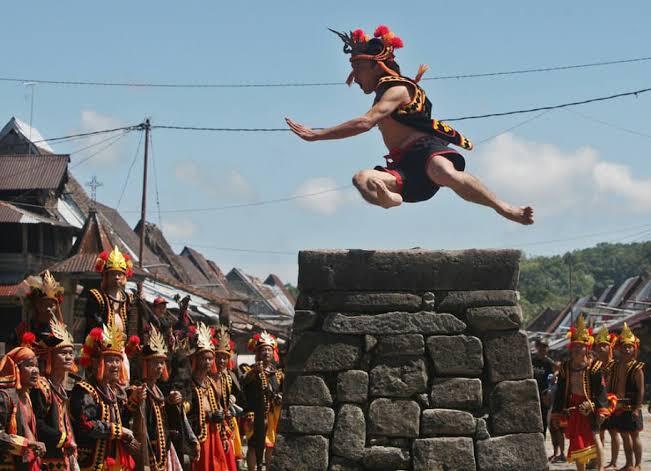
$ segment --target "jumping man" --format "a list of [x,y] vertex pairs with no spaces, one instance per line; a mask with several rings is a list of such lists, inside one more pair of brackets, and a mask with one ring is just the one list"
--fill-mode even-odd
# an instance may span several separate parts
[[362,170],[353,177],[353,183],[365,200],[370,203],[387,209],[408,202],[418,202],[428,200],[442,187],[449,187],[465,200],[492,208],[505,218],[526,225],[533,223],[533,209],[528,206],[524,207],[514,206],[499,199],[476,178],[468,173],[464,173],[465,163],[464,157],[447,146],[452,144],[468,150],[472,150],[472,142],[443,122],[431,118],[431,103],[424,92],[417,84],[427,67],[421,66],[415,79],[409,79],[401,75],[399,66],[395,61],[393,50],[403,46],[402,41],[385,26],[379,26],[370,40],[360,28],[349,34],[336,32],[344,42],[344,52],[351,54],[352,71],[346,83],[356,82],[365,94],[376,93],[373,106],[366,114],[333,127],[322,129],[312,129],[286,118],[287,123],[293,132],[306,141],[341,139],[351,137],[370,130],[377,125],[389,150],[386,167],[378,166],[371,170]]

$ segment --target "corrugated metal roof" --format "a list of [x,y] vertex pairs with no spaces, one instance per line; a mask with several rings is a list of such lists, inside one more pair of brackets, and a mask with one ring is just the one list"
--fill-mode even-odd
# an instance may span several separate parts
[[33,145],[43,151],[54,154],[54,151],[46,141],[37,129],[17,118],[12,117],[6,125],[0,131],[0,139],[2,139],[13,131],[18,134],[23,136],[25,140],[33,143],[37,142],[39,143]]
[[45,224],[63,227],[72,227],[68,223],[33,213],[16,205],[4,201],[0,201],[0,223],[38,224]]
[[66,174],[67,166],[70,159],[68,155],[0,155],[0,191],[46,189],[57,189],[62,183]]

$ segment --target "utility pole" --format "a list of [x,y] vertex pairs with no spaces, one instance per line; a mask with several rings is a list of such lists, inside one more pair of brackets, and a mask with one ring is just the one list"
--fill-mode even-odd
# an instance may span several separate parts
[[146,207],[147,184],[148,166],[148,156],[150,133],[151,125],[148,117],[142,125],[145,132],[144,157],[143,186],[142,191],[141,216],[141,230],[140,235],[139,258],[139,267],[143,268],[144,239],[145,235]]

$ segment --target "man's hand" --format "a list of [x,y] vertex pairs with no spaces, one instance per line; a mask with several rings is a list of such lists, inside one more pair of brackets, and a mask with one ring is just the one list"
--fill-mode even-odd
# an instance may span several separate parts
[[294,133],[304,140],[309,142],[319,140],[319,131],[307,127],[293,121],[289,118],[285,117],[286,122]]
[[43,442],[35,441],[31,441],[28,446],[36,455],[37,456],[42,456],[44,455],[46,451],[46,447],[44,443]]
[[145,401],[147,397],[146,385],[141,385],[143,386],[136,387],[132,390],[130,398],[131,401],[137,404],[139,404]]
[[167,402],[172,405],[176,405],[181,404],[182,400],[182,396],[180,392],[175,390],[171,391],[169,395],[168,394]]
[[120,438],[123,442],[128,443],[134,440],[134,435],[132,431],[130,429],[123,427],[121,431],[121,436]]

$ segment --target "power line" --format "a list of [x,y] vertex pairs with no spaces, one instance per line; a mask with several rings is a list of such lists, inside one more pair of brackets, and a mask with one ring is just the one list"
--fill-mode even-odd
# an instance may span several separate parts
[[141,124],[108,129],[76,134],[39,140],[32,142],[35,144],[42,142],[49,142],[57,141],[68,140],[72,138],[93,136],[94,135],[102,134],[120,131],[124,131],[143,130],[143,124]]
[[[142,88],[194,89],[247,88],[319,87],[336,86],[343,86],[344,82],[292,82],[270,83],[170,83],[144,82],[96,81],[56,80],[6,77],[0,77],[0,81],[20,83],[29,82],[48,85],[87,86]],[[453,80],[518,75],[589,68],[649,61],[651,57],[635,58],[557,66],[487,72],[444,75],[424,78],[421,80]]]
[[163,224],[162,220],[161,209],[159,194],[159,187],[158,183],[156,163],[153,146],[153,137],[151,132],[149,136],[150,146],[150,151],[154,176],[155,189],[156,203],[158,215],[159,222],[159,226],[163,229]]
[[131,131],[124,131],[123,133],[114,137],[112,141],[111,141],[106,145],[73,165],[69,167],[69,170],[75,169],[81,165],[92,159],[101,153],[114,145],[127,135]]
[[627,92],[620,93],[602,97],[598,97],[584,100],[565,103],[557,105],[538,107],[534,108],[487,114],[443,119],[443,121],[447,121],[451,122],[476,119],[480,119],[492,117],[497,117],[518,114],[529,113],[538,111],[559,109],[596,102],[611,100],[628,96],[637,96],[651,91],[651,87],[643,89]]
[[579,116],[589,121],[592,121],[614,129],[634,135],[642,137],[651,138],[651,134],[647,134],[639,131],[634,130],[615,124],[599,119],[578,111],[569,109],[565,109],[564,111],[570,112]]
[[130,165],[122,188],[121,193],[116,205],[116,210],[119,209],[122,199],[124,195],[133,169],[137,160],[141,144],[142,144],[143,135],[141,132],[140,137],[138,142],[137,147]]
[[[606,101],[631,96],[637,96],[651,91],[651,88],[646,88],[633,91],[625,92],[601,97],[597,97],[584,100],[564,103],[556,105],[546,106],[495,113],[448,118],[441,120],[449,122],[487,118],[521,114],[526,114],[539,111],[547,111],[581,105],[596,102]],[[219,127],[205,127],[170,125],[155,125],[151,128],[178,130],[195,131],[230,132],[287,132],[292,131],[288,128],[241,128]],[[324,129],[322,128],[312,128],[315,129]]]
[[[201,208],[172,209],[160,211],[164,213],[182,213],[203,212],[218,211],[251,207],[261,206],[278,203],[286,202],[299,199],[312,197],[324,194],[335,192],[352,188],[352,185],[346,185],[317,192],[301,194],[291,196],[268,200],[222,206]],[[133,213],[139,211],[133,210],[128,210],[124,213]]]

